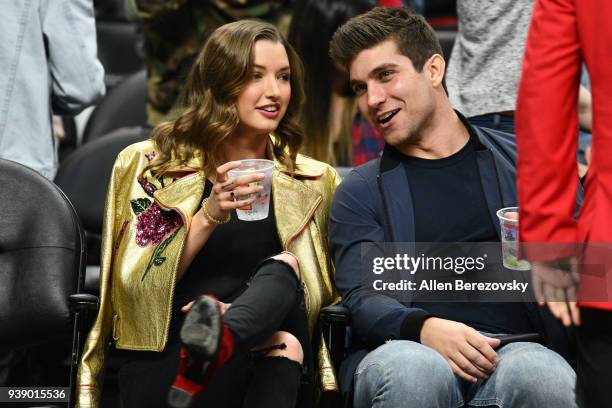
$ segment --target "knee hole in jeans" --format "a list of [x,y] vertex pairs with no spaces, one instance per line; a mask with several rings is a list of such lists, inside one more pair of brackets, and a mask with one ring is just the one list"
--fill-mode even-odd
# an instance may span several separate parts
[[299,264],[296,257],[293,255],[285,252],[274,256],[271,258],[281,262],[282,262],[286,264],[293,270],[296,275],[298,279],[301,279]]
[[304,357],[302,346],[298,339],[291,333],[283,331],[277,331],[263,343],[253,350],[255,352],[264,351],[266,357],[285,357],[302,365]]

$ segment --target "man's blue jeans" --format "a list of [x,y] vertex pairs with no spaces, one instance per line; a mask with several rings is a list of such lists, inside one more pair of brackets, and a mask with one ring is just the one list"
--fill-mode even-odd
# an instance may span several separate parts
[[431,407],[450,408],[460,407],[541,408],[556,408],[575,407],[575,372],[561,356],[539,344],[523,342],[511,343],[496,350],[500,360],[495,372],[486,380],[471,384],[462,380],[453,373],[447,361],[435,350],[412,341],[397,340],[388,342],[368,354],[359,365],[355,374],[354,408],[372,407],[381,408],[427,408]]

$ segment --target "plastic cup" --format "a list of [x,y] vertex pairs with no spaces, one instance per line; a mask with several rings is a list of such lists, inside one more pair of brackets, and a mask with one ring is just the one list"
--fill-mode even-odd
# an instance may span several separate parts
[[502,255],[504,267],[509,269],[522,271],[529,270],[531,266],[529,262],[518,258],[518,247],[519,241],[518,237],[519,227],[519,211],[518,207],[509,207],[498,210],[496,214],[499,218],[501,229]]
[[257,186],[264,186],[261,192],[243,196],[237,196],[235,200],[244,200],[254,196],[256,197],[254,202],[246,206],[236,209],[238,219],[245,221],[255,221],[264,219],[268,217],[272,177],[274,166],[274,162],[270,160],[260,159],[251,159],[247,160],[240,160],[241,166],[237,168],[228,171],[229,177],[233,179],[240,176],[256,173],[263,173],[265,177],[262,180],[248,184],[250,187]]

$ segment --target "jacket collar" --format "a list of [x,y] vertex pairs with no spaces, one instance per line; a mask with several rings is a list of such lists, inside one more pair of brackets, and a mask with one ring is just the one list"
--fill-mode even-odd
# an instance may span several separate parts
[[[380,164],[379,171],[381,174],[391,170],[401,164],[402,153],[401,153],[393,146],[385,144],[383,152],[380,159]],[[459,111],[455,110],[455,112],[462,123],[468,132],[471,140],[477,151],[484,150],[486,149],[486,147],[481,139],[483,137],[469,122]]]
[[272,193],[275,214],[277,222],[277,229],[283,248],[287,250],[290,249],[292,240],[302,232],[314,214],[316,210],[322,201],[322,195],[294,177],[292,177],[281,171],[275,170],[272,185]]
[[197,211],[203,198],[204,186],[206,179],[203,171],[191,171],[190,173],[182,177],[163,188],[159,189],[154,192],[154,198],[161,207],[168,210],[176,210],[180,215],[187,230],[189,230],[191,218]]
[[[275,157],[272,152],[271,145],[269,145],[268,154],[275,162],[272,187],[274,209],[277,222],[277,228],[283,247],[288,248],[293,238],[299,235],[312,217],[322,200],[321,194],[305,185],[300,179],[318,179],[323,175],[323,171],[318,167],[309,166],[306,160],[299,156],[296,161],[295,172]],[[203,196],[206,177],[202,169],[202,163],[201,156],[197,155],[186,164],[170,169],[172,173],[184,173],[184,176],[163,188],[159,189],[154,193],[154,197],[161,207],[178,211],[185,226],[189,229],[191,217],[198,211]]]
[[272,148],[273,136],[271,136],[271,141],[268,145],[268,157],[273,157],[275,162],[275,169],[272,182],[272,193],[275,215],[277,222],[277,230],[284,250],[290,250],[292,240],[302,232],[312,217],[322,201],[322,195],[298,179],[319,179],[323,174],[322,166],[315,168],[308,165],[307,160],[298,155],[294,169],[290,169],[285,163],[278,160],[274,155]]
[[[516,206],[515,172],[514,161],[508,152],[512,152],[512,140],[506,141],[507,135],[499,135],[493,131],[486,133],[481,129],[473,127],[460,112],[455,111],[466,128],[475,144],[481,182],[490,216],[499,236],[499,224],[495,211],[505,206]],[[386,145],[379,163],[379,188],[382,198],[382,208],[388,237],[394,237],[396,241],[412,242],[415,238],[414,233],[414,219],[412,197],[406,173],[401,165],[401,153],[391,146]]]

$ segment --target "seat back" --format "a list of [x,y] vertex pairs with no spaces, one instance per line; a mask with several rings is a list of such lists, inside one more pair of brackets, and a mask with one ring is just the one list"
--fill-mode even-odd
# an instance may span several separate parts
[[131,144],[148,139],[147,138],[151,129],[139,127],[118,129],[103,137],[81,146],[62,162],[59,168],[54,181],[69,198],[75,207],[86,231],[100,234],[102,229],[102,222],[105,199],[112,169],[117,156],[123,149]]
[[0,207],[2,211],[0,218],[0,351],[22,348],[54,341],[71,335],[71,321],[68,296],[79,289],[84,277],[85,255],[84,235],[77,216],[70,202],[57,186],[29,168],[8,160],[0,160]]
[[110,91],[93,111],[86,125],[83,135],[83,143],[87,143],[102,136],[109,134],[112,131],[124,127],[147,126],[146,105],[147,96],[146,73],[144,69],[138,72],[129,76]]
[[[96,28],[98,48],[98,57],[105,70],[105,82],[108,87],[112,88],[128,75],[136,72],[144,68],[143,51],[143,36],[138,24],[131,23],[124,21],[106,21],[97,15]],[[114,8],[111,4],[109,8]],[[103,3],[111,3],[107,1]]]

